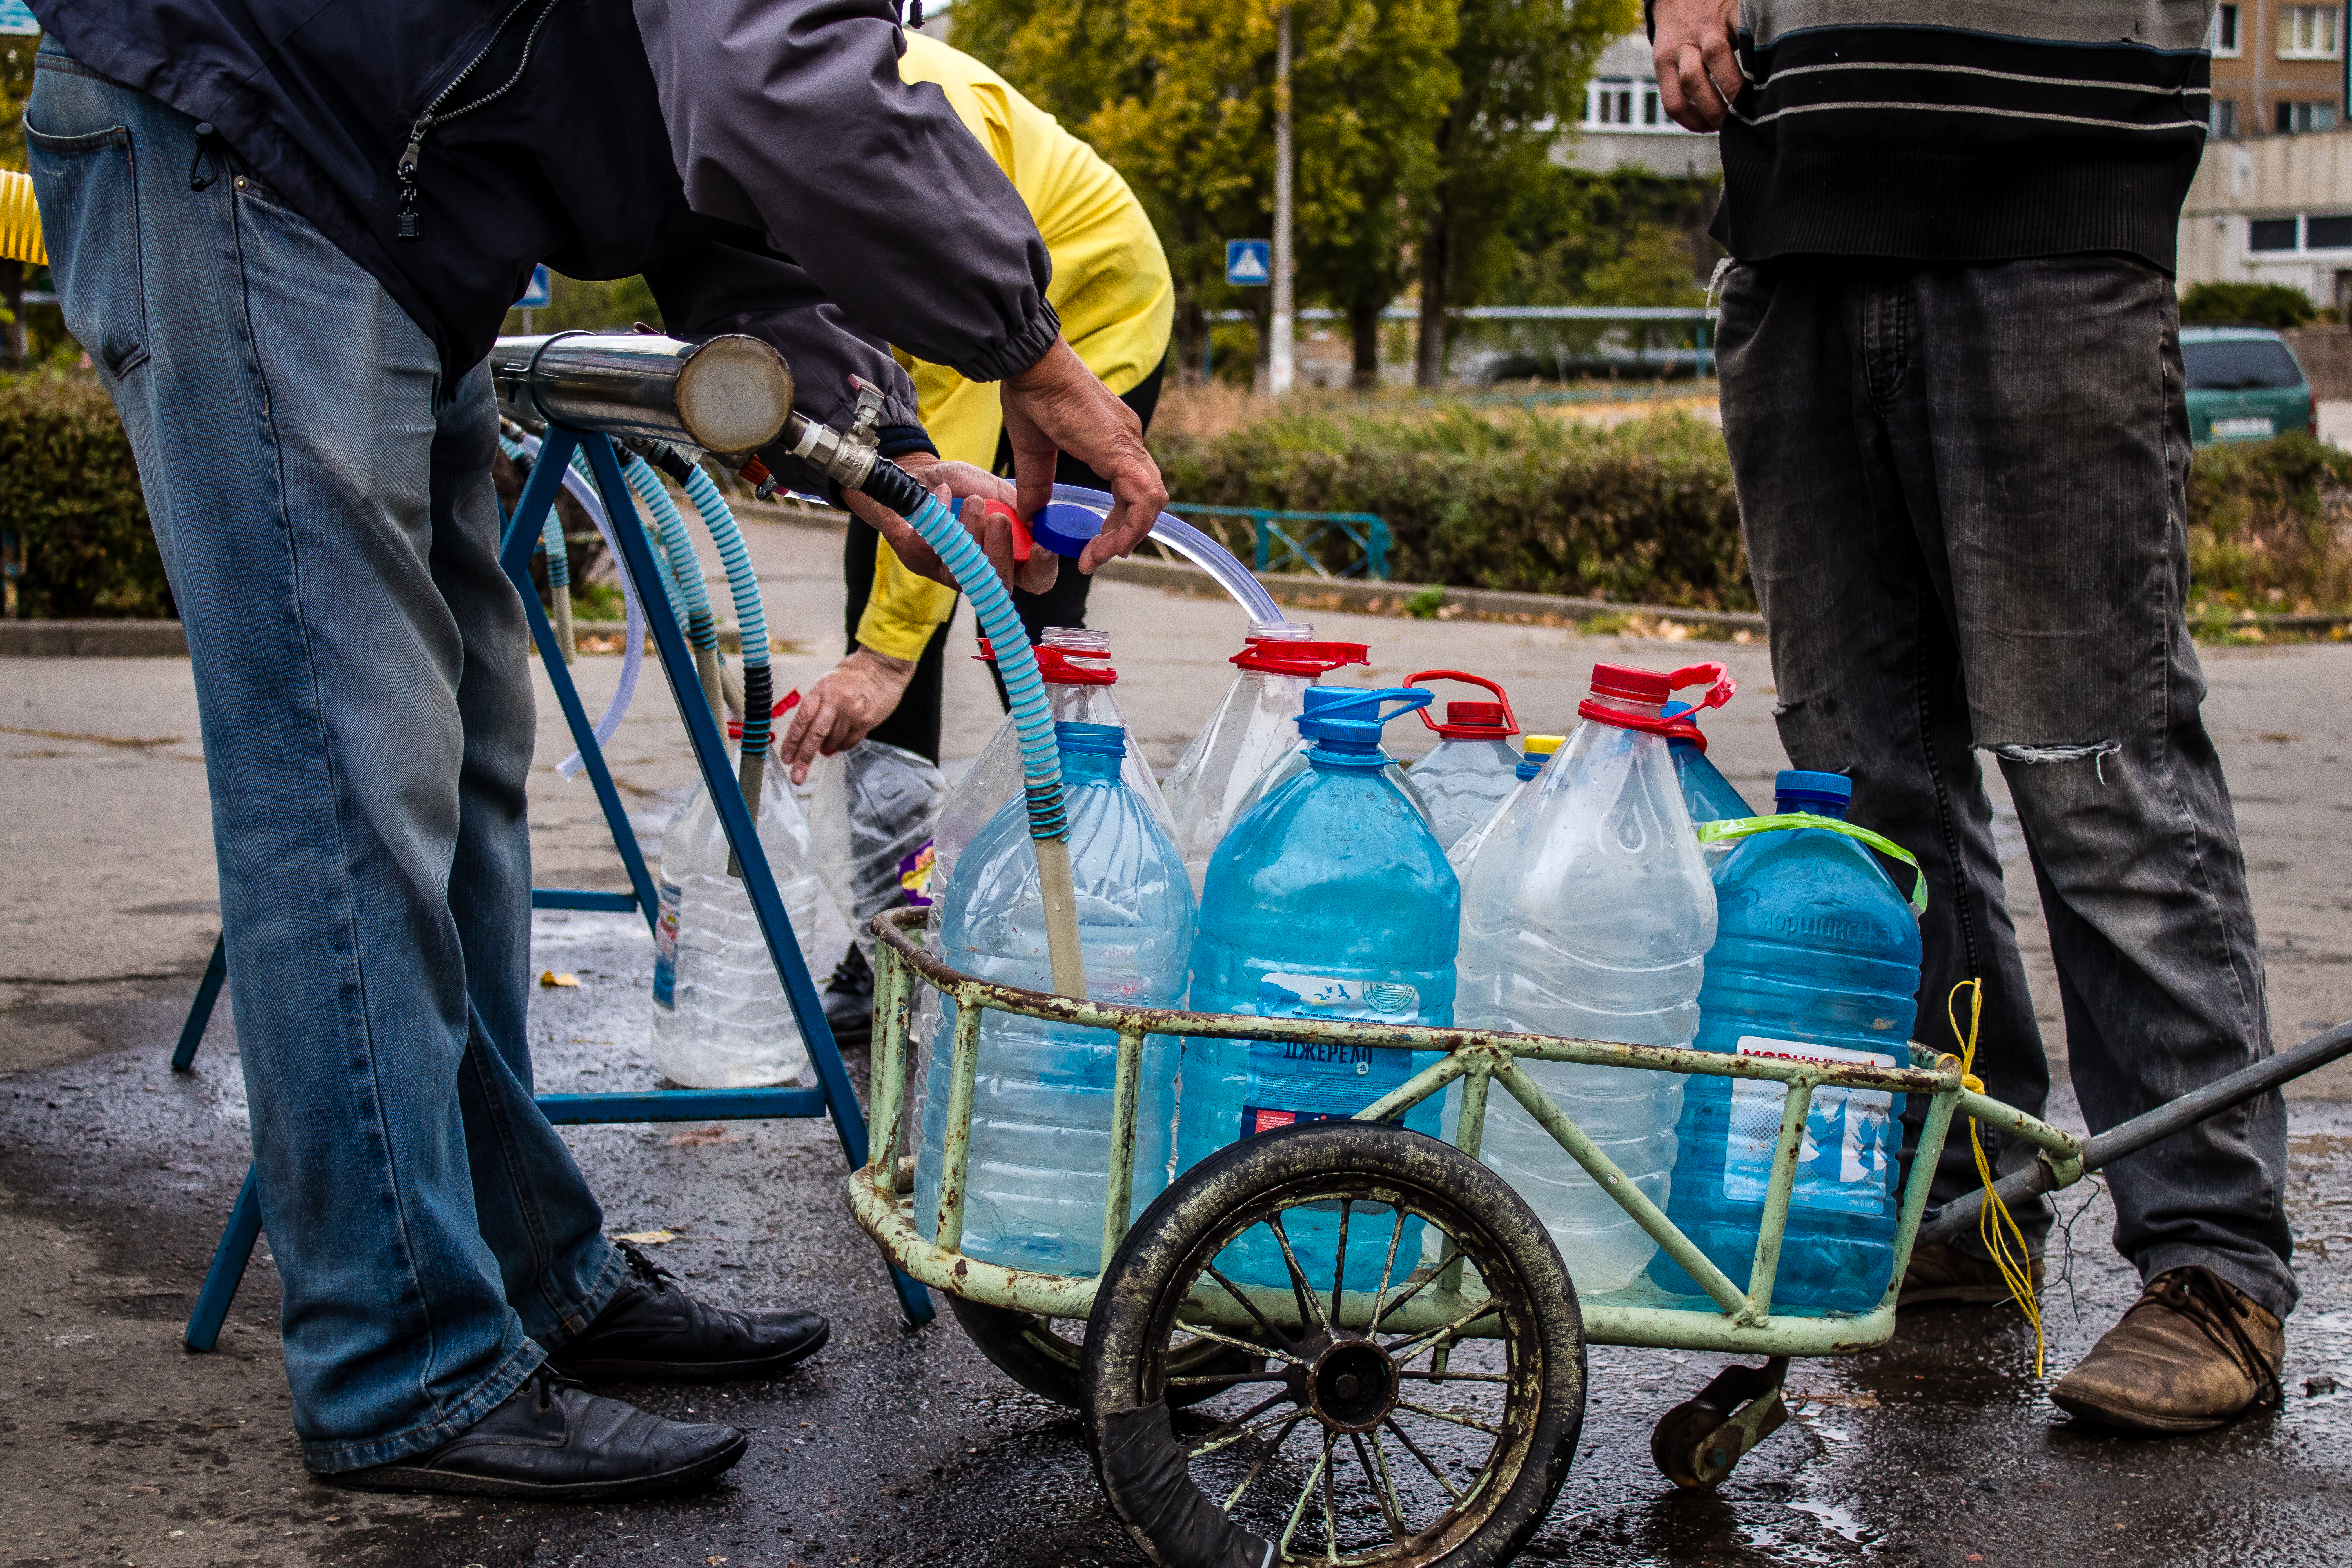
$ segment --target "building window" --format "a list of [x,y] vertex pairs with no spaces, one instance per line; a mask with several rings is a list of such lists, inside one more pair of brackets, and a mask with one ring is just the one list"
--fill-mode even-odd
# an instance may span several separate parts
[[2333,129],[2338,120],[2336,106],[2330,101],[2282,101],[2274,104],[2274,127],[2278,133],[2294,133]]
[[2308,215],[2305,219],[2305,249],[2313,251],[2352,248],[2352,215],[2336,214],[2333,215]]
[[1589,84],[1583,128],[1589,131],[1671,133],[1682,131],[1664,114],[1655,80],[1622,78],[1597,79]]
[[2290,5],[2280,8],[2277,55],[2283,59],[2338,58],[2339,50],[2338,29],[2338,7],[2332,5]]
[[2239,42],[2239,6],[2232,5],[2224,5],[2217,7],[2209,35],[2209,49],[2214,56],[2223,58],[2237,58],[2241,53]]
[[2210,135],[2217,140],[2233,139],[2238,135],[2237,110],[2238,107],[2234,100],[2216,99],[2211,103]]
[[2250,221],[2248,246],[2249,251],[2264,252],[2293,251],[2296,249],[2298,220],[2293,217],[2280,218],[2257,218]]

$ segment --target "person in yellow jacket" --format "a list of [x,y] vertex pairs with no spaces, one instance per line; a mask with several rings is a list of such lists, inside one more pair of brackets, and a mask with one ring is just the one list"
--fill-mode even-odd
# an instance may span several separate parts
[[[908,30],[899,71],[908,85],[932,84],[1007,174],[1032,214],[1053,263],[1048,298],[1076,355],[1149,426],[1160,388],[1173,317],[1173,284],[1162,247],[1140,204],[1114,168],[986,66],[940,41]],[[781,746],[797,782],[819,752],[831,755],[868,737],[938,760],[945,643],[957,593],[907,570],[869,525],[852,520],[845,546],[847,656],[813,686],[794,712]],[[921,419],[943,458],[1009,472],[999,390],[900,353],[917,390]],[[1034,594],[1016,584],[1013,597],[1034,642],[1045,626],[1083,626],[1089,575],[1064,568],[1050,589]],[[1092,471],[1065,457],[1057,481],[1105,489]]]

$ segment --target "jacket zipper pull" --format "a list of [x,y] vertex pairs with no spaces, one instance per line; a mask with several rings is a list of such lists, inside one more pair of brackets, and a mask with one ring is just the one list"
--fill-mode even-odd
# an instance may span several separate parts
[[395,173],[400,184],[397,236],[400,240],[414,241],[421,238],[421,226],[417,211],[417,172],[421,158],[421,144],[431,124],[431,117],[420,117],[413,125],[410,138],[396,164]]

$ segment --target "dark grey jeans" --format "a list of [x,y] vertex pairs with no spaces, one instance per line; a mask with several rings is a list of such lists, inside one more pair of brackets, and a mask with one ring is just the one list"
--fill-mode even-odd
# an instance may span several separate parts
[[[2188,437],[2173,285],[2164,273],[2131,258],[2078,255],[1966,267],[1805,258],[1732,268],[1723,293],[1719,341],[1723,414],[1754,580],[1769,627],[1780,736],[1796,767],[1852,773],[1854,818],[1915,851],[1930,879],[1917,1040],[1954,1049],[1943,1010],[1954,983],[1980,975],[1986,991],[1978,1068],[1993,1095],[2038,1113],[2049,1074],[2004,896],[1977,751],[1997,756],[2017,805],[2052,937],[2074,1088],[2091,1128],[2101,1131],[2270,1053],[2262,965],[2229,793],[2199,709],[2206,689],[2185,621]],[[2206,1264],[2283,1316],[2297,1299],[2284,1203],[2285,1110],[2273,1094],[2110,1168],[2118,1248],[2146,1277],[2188,1263]],[[1964,1129],[1957,1125],[1934,1189],[1939,1202],[1978,1185]],[[2050,1223],[2043,1208],[2018,1216],[2037,1242]],[[2016,1146],[1996,1156],[2006,1169],[2028,1156]]]

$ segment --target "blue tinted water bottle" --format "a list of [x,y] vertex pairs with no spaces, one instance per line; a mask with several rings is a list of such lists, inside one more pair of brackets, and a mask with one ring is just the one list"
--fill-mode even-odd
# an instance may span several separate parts
[[[1683,721],[1667,731],[1670,753],[1693,823],[1715,820],[1743,819],[1754,815],[1748,803],[1707,757],[1707,739],[1696,724],[1696,710],[1690,704],[1677,701],[1666,706],[1661,717]],[[1728,854],[1738,840],[1717,840],[1702,847],[1717,859]]]
[[[1819,819],[1823,827],[1774,829],[1742,837],[1715,872],[1718,934],[1706,960],[1696,1048],[1812,1061],[1906,1065],[1923,952],[1915,912],[1864,844],[1840,831],[1852,790],[1840,774],[1787,770],[1777,776],[1778,811]],[[1772,1308],[1861,1312],[1876,1307],[1892,1275],[1902,1096],[1823,1085],[1814,1090],[1776,1278]],[[1742,1287],[1748,1279],[1782,1116],[1784,1087],[1774,1081],[1693,1075],[1685,1091],[1667,1214],[1712,1261]],[[1652,1280],[1671,1292],[1700,1294],[1698,1284],[1661,1251],[1649,1267]]]
[[[1192,965],[1191,1007],[1216,1013],[1435,1026],[1453,1022],[1460,886],[1426,820],[1391,776],[1380,742],[1382,722],[1432,700],[1426,690],[1390,689],[1351,694],[1295,721],[1308,741],[1306,769],[1270,792],[1229,830],[1210,861]],[[1176,1154],[1180,1170],[1241,1139],[1297,1123],[1351,1117],[1439,1059],[1437,1054],[1370,1047],[1192,1038],[1184,1043]],[[1284,1221],[1291,1246],[1309,1278],[1328,1282],[1335,1274],[1338,1215],[1294,1210]],[[1279,1288],[1290,1281],[1277,1242],[1259,1226],[1228,1247],[1218,1265],[1231,1279]],[[1348,1250],[1346,1289],[1374,1290],[1386,1260],[1391,1224],[1363,1219],[1361,1204]],[[1397,1242],[1398,1278],[1419,1263],[1421,1222],[1408,1221]],[[1433,1096],[1404,1117],[1407,1128],[1437,1137],[1441,1105]]]
[[[988,1010],[980,1027],[961,1249],[973,1258],[1044,1273],[1090,1275],[1099,1270],[1117,1054],[1116,1035]],[[1089,998],[1147,1006],[1181,1005],[1193,936],[1194,901],[1180,853],[1150,805],[1120,778],[1126,732],[1117,726],[1063,721],[1055,725],[1065,784],[1074,890]],[[1052,987],[1042,896],[1025,798],[1016,795],[972,838],[940,889],[942,958],[952,968],[985,980],[1046,992]],[[1139,1213],[1165,1184],[1175,1098],[1175,1045],[1168,1037],[1146,1037],[1138,1092],[1132,1213]],[[916,1182],[916,1219],[924,1237],[934,1237],[942,1175],[953,1003],[927,1061]]]

